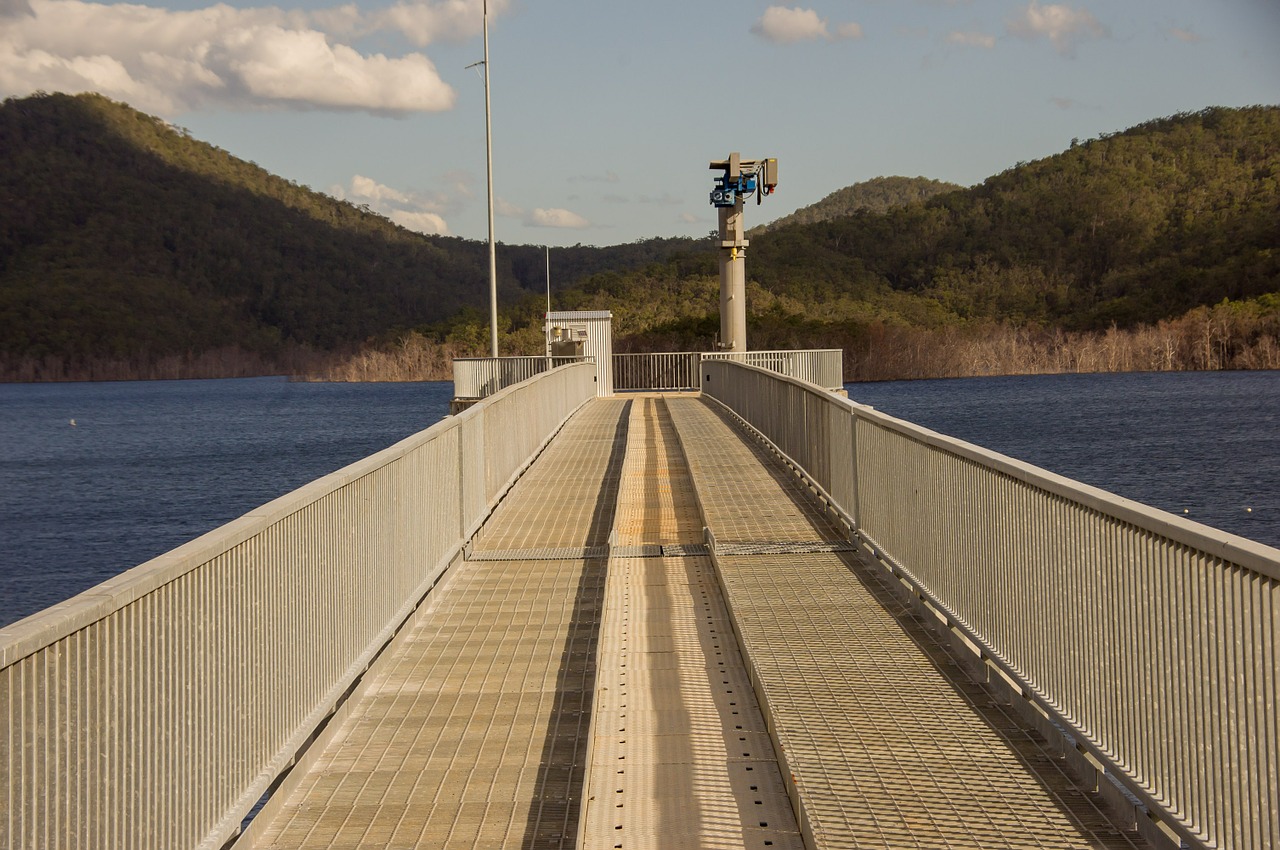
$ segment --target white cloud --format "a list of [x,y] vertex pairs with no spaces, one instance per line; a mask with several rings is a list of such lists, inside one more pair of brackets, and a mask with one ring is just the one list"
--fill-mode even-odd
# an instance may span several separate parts
[[945,41],[950,44],[988,49],[995,48],[995,37],[984,33],[954,31],[945,36]]
[[829,29],[827,21],[819,17],[816,11],[799,7],[769,6],[762,16],[751,28],[751,32],[777,44],[788,44],[812,40],[853,39],[862,38],[862,26],[851,22],[838,25],[834,37]]
[[1203,37],[1188,28],[1172,27],[1169,31],[1172,36],[1185,43],[1199,43],[1204,41]]
[[446,186],[455,198],[469,198],[473,196],[473,175],[469,172],[455,169],[445,173],[441,179],[441,185]]
[[687,212],[682,212],[679,216],[679,220],[684,223],[689,224],[696,223],[703,220],[702,218],[694,214]]
[[[480,35],[483,24],[482,0],[418,0],[418,2],[401,2],[390,8],[366,15],[366,27],[375,30],[389,29],[398,31],[419,47],[443,40],[456,42]],[[490,18],[506,11],[509,5],[508,0],[488,0]]]
[[393,210],[386,217],[405,228],[429,235],[449,235],[448,226],[442,216],[431,212],[416,212],[405,210]]
[[495,215],[508,218],[521,218],[525,215],[523,209],[499,197],[495,199],[494,206]]
[[1109,31],[1086,9],[1077,10],[1065,5],[1052,4],[1043,6],[1033,0],[1026,9],[1008,22],[1007,29],[1010,34],[1029,39],[1046,37],[1062,55],[1073,55],[1076,43],[1089,38],[1101,38],[1109,35]]
[[256,100],[279,104],[399,112],[448,110],[454,106],[454,91],[440,79],[432,62],[419,53],[393,59],[379,54],[364,56],[345,44],[330,45],[322,32],[266,27],[229,37],[215,54],[213,66],[220,78],[238,83]]
[[32,10],[27,0],[0,0],[0,19],[32,14]]
[[444,193],[432,195],[403,191],[387,186],[357,173],[346,187],[338,186],[329,191],[336,197],[345,199],[374,211],[409,229],[428,234],[448,235],[449,231],[447,223],[442,213],[457,210],[458,200]]
[[406,194],[361,175],[354,175],[350,184],[350,194],[354,197],[378,203],[404,204],[409,202],[409,198]]
[[[37,90],[75,92],[96,91],[166,117],[201,107],[359,110],[398,114],[452,109],[456,92],[442,80],[430,58],[418,51],[399,56],[362,53],[346,41],[386,29],[400,32],[420,47],[439,39],[460,39],[476,34],[481,26],[481,0],[423,0],[365,13],[352,4],[314,11],[287,11],[276,7],[234,8],[223,3],[185,12],[127,3],[104,4],[72,0],[0,0],[0,94],[24,95]],[[490,0],[490,17],[507,9],[509,0]]]
[[533,227],[541,227],[575,229],[582,229],[590,227],[591,223],[581,216],[568,210],[556,208],[548,209],[534,208],[524,220],[524,224]]

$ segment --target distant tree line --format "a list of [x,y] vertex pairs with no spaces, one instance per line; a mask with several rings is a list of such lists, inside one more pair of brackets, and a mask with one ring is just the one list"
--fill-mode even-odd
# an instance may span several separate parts
[[[1123,369],[1275,368],[1276,300],[1280,293],[1280,107],[1250,107],[1177,115],[1074,145],[1056,156],[1014,167],[968,190],[918,178],[886,178],[842,190],[798,217],[753,236],[747,255],[750,347],[843,347],[849,376],[873,379],[1009,372]],[[482,242],[410,233],[383,218],[266,173],[155,119],[98,96],[47,95],[5,102],[0,111],[0,357],[0,381],[234,375],[273,372],[337,376],[444,377],[451,356],[488,353],[487,252]],[[719,330],[717,260],[710,240],[654,239],[608,248],[577,246],[551,251],[554,309],[610,309],[617,350],[709,350]],[[499,246],[500,347],[504,353],[541,353],[546,263],[541,246]]]
[[927,200],[937,195],[962,189],[959,185],[922,177],[913,178],[889,176],[874,178],[837,190],[816,203],[799,209],[792,213],[770,222],[752,228],[749,235],[753,237],[785,226],[797,224],[811,224],[852,215],[858,212],[885,213],[896,208]]
[[[488,301],[488,248],[480,241],[416,234],[365,210],[272,175],[159,120],[97,95],[49,95],[6,100],[0,108],[0,327],[0,379],[77,379],[107,375],[202,374],[222,361],[234,374],[243,369],[277,371],[395,338],[403,330],[440,321]],[[553,284],[561,288],[577,277],[609,269],[626,269],[656,261],[693,244],[689,239],[655,239],[609,248],[578,246],[553,250]],[[498,284],[503,302],[518,301],[526,291],[544,293],[546,263],[540,246],[500,246]]]

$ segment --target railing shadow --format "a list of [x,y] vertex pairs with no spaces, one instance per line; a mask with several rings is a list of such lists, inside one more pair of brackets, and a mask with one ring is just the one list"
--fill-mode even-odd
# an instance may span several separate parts
[[[584,563],[563,648],[556,683],[556,693],[538,766],[538,772],[532,803],[521,844],[522,850],[548,850],[575,846],[577,836],[590,741],[595,678],[595,660],[602,616],[608,559],[588,559]],[[628,400],[621,411],[605,473],[603,477],[585,546],[605,545],[614,524],[631,404]]]

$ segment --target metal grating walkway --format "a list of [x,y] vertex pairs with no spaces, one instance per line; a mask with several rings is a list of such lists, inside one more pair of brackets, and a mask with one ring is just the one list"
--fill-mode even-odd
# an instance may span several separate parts
[[[681,850],[685,848],[803,848],[769,737],[740,654],[711,563],[700,544],[703,526],[688,473],[663,399],[639,398],[634,404],[617,510],[614,554],[608,568],[582,847]],[[673,554],[701,549],[704,554]]]
[[[474,560],[455,567],[442,592],[409,623],[353,696],[346,718],[337,718],[303,774],[272,800],[246,838],[260,848],[424,848],[454,850],[477,848],[569,848],[576,842],[595,676],[595,659],[606,561],[577,559],[549,560]],[[594,402],[574,417],[521,479],[473,543],[474,552],[560,548],[576,550],[608,543],[625,441],[628,402],[609,400]]]
[[733,543],[839,541],[843,535],[808,497],[801,482],[758,444],[737,439],[738,430],[702,399],[672,399],[669,407],[686,451],[707,523],[716,537],[717,565],[754,682],[798,797],[801,826],[817,848],[1126,848],[1140,846],[1114,828],[1086,796],[1077,791],[1051,758],[978,687],[943,672],[955,663],[876,583],[875,575],[850,554],[836,552],[730,554]]
[[[269,848],[742,848],[888,848],[1133,847],[1056,768],[1054,761],[977,687],[948,674],[951,658],[884,591],[842,532],[813,506],[799,480],[701,399],[686,397],[593,400],[574,417],[514,487],[448,577],[404,628],[237,846]],[[715,538],[715,560],[704,543],[704,523]]]

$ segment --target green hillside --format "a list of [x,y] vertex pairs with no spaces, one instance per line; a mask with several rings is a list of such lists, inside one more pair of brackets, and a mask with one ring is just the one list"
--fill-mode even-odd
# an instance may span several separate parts
[[[1076,144],[1061,154],[1016,166],[976,186],[881,212],[865,210],[817,223],[783,225],[753,239],[747,254],[750,346],[828,343],[858,350],[871,336],[914,328],[913,340],[1013,332],[1034,338],[1055,334],[1096,334],[1158,325],[1228,300],[1237,304],[1245,346],[1278,321],[1280,282],[1280,107],[1213,109],[1149,122],[1126,131]],[[718,325],[714,258],[692,255],[627,274],[598,275],[562,297],[568,302],[594,308],[612,304],[625,346],[698,348],[712,344]],[[655,303],[652,291],[673,293]]]
[[[850,374],[897,377],[1028,369],[1094,368],[1102,350],[1109,368],[1280,367],[1280,107],[1250,107],[1178,115],[1077,144],[1053,157],[1018,165],[967,190],[919,178],[885,178],[851,187],[754,235],[747,253],[750,346],[839,346],[848,350]],[[487,346],[487,252],[483,242],[414,234],[366,211],[283,180],[132,109],[96,96],[41,95],[0,105],[0,380],[315,372],[358,353],[430,350],[434,370],[452,354],[481,353]],[[716,256],[708,240],[654,239],[616,247],[555,249],[556,309],[610,309],[615,314],[615,337],[621,350],[703,349],[714,345],[719,324]],[[545,264],[540,246],[499,246],[499,281],[504,354],[539,352]]]
[[[326,353],[352,350],[391,331],[442,320],[467,307],[488,305],[488,258],[484,242],[414,234],[381,217],[280,178],[151,117],[99,96],[42,95],[5,101],[0,112],[0,312],[0,378],[104,377],[154,374],[157,362],[209,372],[260,372],[304,367]],[[689,246],[690,240],[655,240],[609,249],[557,249],[556,280],[562,284],[586,273],[642,265]],[[542,249],[501,247],[499,297],[514,301],[524,288],[544,291]]]
[[911,178],[893,176],[875,178],[837,190],[816,203],[802,208],[789,215],[751,229],[751,237],[785,226],[796,224],[811,224],[851,215],[861,211],[884,213],[895,208],[924,201],[941,194],[964,188],[959,185],[922,177]]

